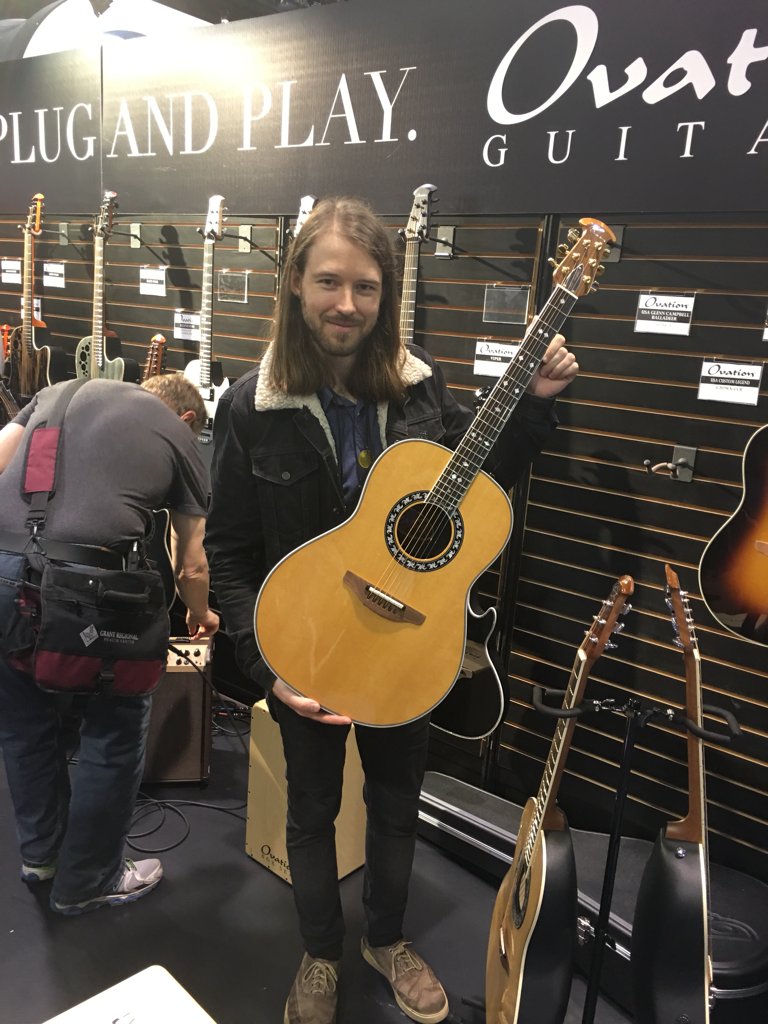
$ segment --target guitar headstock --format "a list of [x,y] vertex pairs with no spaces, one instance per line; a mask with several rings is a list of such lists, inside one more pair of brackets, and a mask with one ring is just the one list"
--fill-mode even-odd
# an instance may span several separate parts
[[209,200],[208,210],[205,225],[201,233],[205,239],[220,240],[223,234],[223,225],[224,197],[221,195],[212,195]]
[[610,254],[609,244],[616,242],[616,236],[606,224],[593,218],[582,218],[579,222],[582,229],[580,234],[577,228],[570,229],[567,237],[571,247],[564,243],[558,247],[557,253],[560,262],[550,258],[549,263],[554,267],[553,282],[574,295],[582,296],[597,288],[596,279],[604,271],[600,260]]
[[3,360],[7,361],[10,355],[10,336],[13,329],[10,324],[5,323],[5,324],[0,325],[0,332],[2,332],[2,339],[1,348]]
[[666,582],[666,603],[672,614],[672,622],[675,635],[674,642],[686,652],[693,652],[697,646],[693,616],[691,611],[687,592],[681,589],[678,576],[669,564],[665,564]]
[[403,232],[406,241],[424,241],[428,238],[431,207],[434,200],[432,195],[438,187],[430,184],[425,184],[414,190],[414,200],[407,224]]
[[294,239],[298,236],[306,221],[313,209],[317,201],[317,197],[313,195],[309,194],[302,197],[300,201],[300,206],[296,221],[291,235]]
[[605,649],[609,649],[617,646],[610,641],[611,635],[624,629],[624,623],[618,621],[621,616],[627,614],[632,607],[626,601],[634,592],[634,582],[631,576],[622,576],[616,581],[589,629],[581,646],[588,660],[592,661],[597,659]]
[[142,379],[145,380],[157,375],[164,373],[166,366],[166,338],[162,333],[157,333],[151,338]]
[[36,193],[32,198],[29,206],[27,219],[23,230],[38,237],[41,233],[42,211],[44,204],[44,195],[41,193]]
[[103,197],[94,227],[94,234],[99,237],[106,239],[112,233],[114,213],[118,204],[116,203],[117,193],[113,191],[105,191]]

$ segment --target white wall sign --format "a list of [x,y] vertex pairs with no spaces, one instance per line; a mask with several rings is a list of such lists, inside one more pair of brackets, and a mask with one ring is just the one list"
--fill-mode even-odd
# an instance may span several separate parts
[[166,267],[162,265],[160,266],[145,266],[139,267],[140,283],[140,294],[145,295],[166,296]]
[[[42,321],[41,303],[41,299],[38,295],[33,298],[33,318],[39,321]],[[20,308],[22,321],[24,318],[24,296],[22,295],[20,299]]]
[[21,285],[21,260],[3,258],[0,262],[0,282],[10,284]]
[[474,367],[474,374],[479,375],[501,377],[507,366],[519,349],[520,344],[494,341],[488,338],[478,338],[476,344]]
[[763,367],[762,364],[723,362],[719,361],[704,361],[698,392],[698,399],[757,406]]
[[65,264],[62,262],[44,262],[43,267],[43,283],[44,287],[65,288]]
[[174,310],[174,339],[181,340],[200,341],[200,313],[187,311],[180,309]]
[[677,295],[654,293],[644,293],[639,296],[634,330],[638,333],[656,333],[670,335],[689,335],[695,295]]

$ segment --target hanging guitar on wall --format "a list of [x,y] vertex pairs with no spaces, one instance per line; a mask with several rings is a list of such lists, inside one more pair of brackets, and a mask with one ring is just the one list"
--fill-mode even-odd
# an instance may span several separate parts
[[224,196],[214,195],[210,197],[205,226],[200,230],[203,236],[203,262],[201,295],[199,358],[189,361],[184,370],[184,376],[198,388],[205,405],[208,418],[207,431],[211,430],[218,400],[231,384],[227,378],[223,378],[221,364],[212,362],[212,324],[214,251],[216,242],[222,238]]
[[754,433],[747,444],[742,462],[743,492],[739,507],[707,544],[699,564],[699,580],[702,597],[711,613],[723,627],[741,638],[757,643],[768,644],[768,426],[763,426]]
[[35,279],[34,260],[35,241],[42,235],[42,212],[45,198],[40,192],[32,197],[26,222],[22,228],[24,235],[22,292],[22,324],[15,328],[10,337],[8,355],[4,372],[8,387],[17,404],[22,405],[29,401],[31,397],[44,387],[65,380],[72,375],[72,357],[59,348],[38,344],[39,331],[46,329],[46,323],[35,316],[34,283]]
[[84,338],[77,345],[75,356],[76,376],[94,379],[101,378],[122,381],[137,382],[140,378],[140,368],[136,360],[122,356],[119,339],[108,336],[105,325],[105,252],[106,244],[112,232],[117,193],[106,190],[93,227],[94,243],[94,272],[92,326],[91,335]]
[[554,272],[555,289],[539,315],[531,322],[517,353],[495,385],[455,452],[421,438],[404,440],[385,449],[368,473],[357,509],[345,523],[299,547],[274,566],[257,596],[254,621],[259,647],[270,669],[300,694],[311,696],[329,711],[347,715],[357,723],[384,726],[411,721],[431,710],[448,693],[461,671],[466,641],[466,613],[469,593],[476,580],[500,555],[512,531],[512,512],[507,493],[480,469],[541,363],[548,346],[578,298],[591,290],[606,248],[615,236],[600,220],[582,219],[582,233]]
[[[577,917],[577,885],[572,843],[565,817],[557,804],[559,786],[576,724],[575,717],[559,717],[537,796],[529,798],[523,810],[513,860],[499,890],[492,915],[486,966],[485,1008],[487,1024],[562,1024],[567,1010],[571,983],[572,963]],[[577,651],[561,709],[568,712],[580,705],[591,668],[607,646],[612,634],[623,628],[618,617],[630,610],[626,603],[635,588],[631,576],[618,579]]]
[[[19,412],[20,408],[12,393],[8,387],[4,378],[0,378],[0,404],[2,407],[2,415],[0,418],[0,422],[7,423],[11,421]],[[3,363],[4,371],[10,354],[10,338],[13,328],[8,324],[4,324],[0,326],[2,334],[2,343]]]
[[[645,868],[638,893],[632,933],[631,959],[636,1024],[665,1024],[677,1021],[708,1024],[710,1017],[710,991],[712,983],[712,960],[709,924],[709,891],[704,753],[703,740],[689,731],[687,736],[688,812],[682,820],[669,822],[659,834]],[[700,655],[687,593],[681,590],[676,571],[666,565],[667,602],[672,614],[676,643],[682,648],[685,671],[685,702],[687,719],[699,728],[703,725]]]

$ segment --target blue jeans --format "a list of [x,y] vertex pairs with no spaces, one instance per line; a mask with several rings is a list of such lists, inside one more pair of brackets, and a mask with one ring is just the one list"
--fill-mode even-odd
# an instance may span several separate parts
[[[30,865],[58,864],[51,895],[57,903],[78,903],[110,891],[120,879],[123,868],[124,849],[142,776],[152,696],[122,697],[60,695],[42,692],[28,675],[15,669],[0,655],[0,739],[15,816],[18,841],[23,862]],[[80,749],[71,784],[64,746],[65,713],[72,711],[80,717]],[[9,585],[14,566],[0,553],[0,612],[9,622],[13,611]]]
[[[288,792],[287,851],[300,928],[306,951],[312,956],[333,960],[341,959],[344,927],[338,880],[334,822],[340,808],[346,740],[349,727],[327,725],[297,715],[278,699],[270,698],[270,705],[280,725],[285,755]],[[363,895],[368,940],[372,946],[394,945],[401,937],[415,847],[419,798],[426,765],[429,723],[427,716],[406,725],[392,728],[355,727],[355,735],[365,776],[364,795],[367,813],[366,850]]]

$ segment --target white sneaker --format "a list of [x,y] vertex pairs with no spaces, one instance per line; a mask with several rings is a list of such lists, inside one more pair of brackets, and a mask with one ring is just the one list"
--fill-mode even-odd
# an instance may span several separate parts
[[163,876],[162,863],[157,859],[148,859],[136,862],[126,858],[122,876],[115,887],[109,892],[85,901],[71,904],[59,902],[51,899],[50,906],[54,911],[67,915],[75,915],[97,909],[102,906],[116,906],[135,901],[154,889]]
[[31,883],[35,883],[47,881],[53,878],[56,872],[56,864],[38,865],[33,865],[22,863],[21,872],[21,877],[24,882]]

